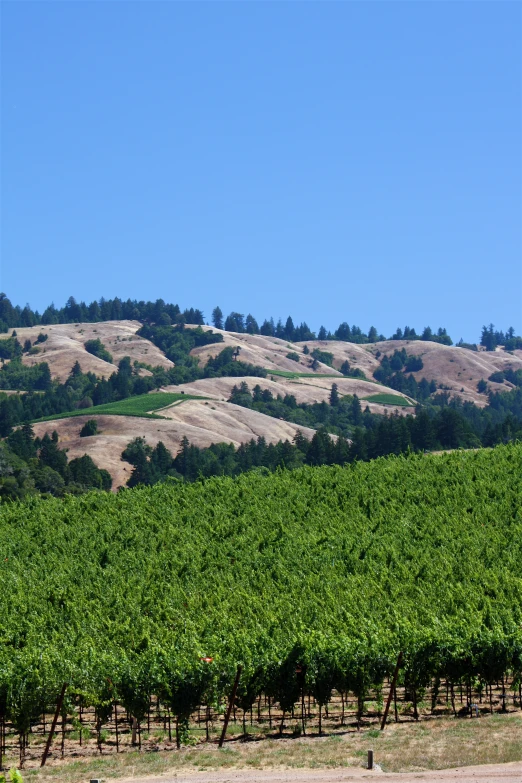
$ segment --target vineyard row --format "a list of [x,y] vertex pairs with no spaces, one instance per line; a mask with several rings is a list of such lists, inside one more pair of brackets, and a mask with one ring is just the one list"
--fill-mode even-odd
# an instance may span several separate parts
[[[115,700],[110,707],[110,713],[99,716],[95,708],[83,707],[81,699],[70,699],[67,708],[59,710],[49,757],[62,758],[124,752],[138,749],[142,751],[172,750],[184,744],[194,745],[204,742],[217,742],[222,732],[227,703],[200,705],[181,727],[169,707],[155,696],[150,699],[144,718],[139,722]],[[381,687],[370,692],[361,700],[354,694],[333,691],[329,701],[321,706],[310,693],[302,692],[300,700],[285,710],[271,697],[263,693],[258,695],[249,708],[241,709],[237,704],[233,704],[227,737],[246,740],[253,736],[309,736],[375,728],[381,725],[384,707],[392,686],[389,679]],[[481,681],[452,683],[433,681],[421,694],[415,706],[412,696],[404,686],[396,687],[391,695],[391,709],[387,720],[398,722],[435,719],[452,715],[456,718],[478,718],[494,712],[507,712],[522,709],[522,682],[520,677],[507,676],[499,682],[488,684]],[[40,717],[32,722],[26,735],[19,735],[11,723],[0,716],[0,745],[1,757],[8,767],[18,759],[21,767],[38,765],[53,722],[52,705],[48,705]]]

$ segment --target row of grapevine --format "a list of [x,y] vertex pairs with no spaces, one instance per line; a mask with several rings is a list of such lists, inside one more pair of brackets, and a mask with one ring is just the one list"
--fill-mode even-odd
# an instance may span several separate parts
[[[356,694],[348,691],[333,691],[326,702],[316,700],[306,686],[305,678],[300,676],[301,690],[295,689],[299,700],[291,705],[285,688],[283,706],[272,696],[263,691],[252,697],[254,681],[250,679],[239,691],[232,703],[232,723],[239,722],[242,738],[246,739],[253,733],[261,736],[275,732],[280,736],[289,731],[295,736],[321,734],[324,726],[327,732],[348,732],[383,725],[384,702],[393,704],[387,719],[402,722],[451,715],[474,718],[497,711],[505,712],[522,708],[521,680],[519,673],[511,678],[502,676],[500,682],[488,684],[479,678],[463,678],[457,683],[435,677],[425,688],[410,689],[407,672],[403,672],[396,689],[388,680]],[[217,741],[226,731],[225,702],[210,690],[202,697],[207,700],[218,697],[215,703],[199,704],[190,715],[181,719],[171,713],[169,698],[165,704],[156,694],[149,700],[144,692],[136,691],[130,703],[126,698],[124,702],[134,710],[134,715],[116,698],[100,706],[87,705],[86,693],[64,689],[65,699],[59,698],[53,723],[46,711],[56,705],[42,703],[42,713],[34,716],[28,732],[16,735],[14,725],[4,719],[0,721],[0,745],[3,757],[14,761],[18,752],[22,768],[27,750],[30,760],[39,762],[42,755],[42,738],[54,737],[53,755],[105,753],[120,752],[134,748],[156,750],[180,747],[182,743]],[[237,738],[237,727],[232,731]],[[298,675],[303,669],[298,665]],[[113,688],[112,696],[118,695]]]
[[191,715],[201,705],[222,705],[228,698],[238,665],[243,666],[236,701],[245,712],[263,692],[288,713],[308,693],[320,707],[329,703],[332,692],[353,694],[360,704],[392,674],[399,651],[403,653],[401,678],[416,711],[421,694],[429,685],[481,682],[490,686],[508,675],[515,691],[522,676],[522,447],[518,444],[474,452],[383,459],[344,468],[311,468],[269,475],[247,474],[235,480],[217,479],[193,485],[168,484],[106,496],[98,493],[63,500],[43,499],[0,505],[0,728],[8,724],[19,734],[21,758],[28,731],[55,702],[64,682],[69,685],[62,712],[71,715],[75,706],[95,708],[98,734],[117,704],[132,717],[138,734],[153,696],[167,707],[181,738]]

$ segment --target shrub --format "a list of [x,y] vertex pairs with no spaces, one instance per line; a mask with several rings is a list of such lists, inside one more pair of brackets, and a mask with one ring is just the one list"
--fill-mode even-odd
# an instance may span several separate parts
[[482,379],[478,382],[477,387],[477,391],[482,394],[486,392],[488,387],[487,386],[487,382],[483,379]]
[[88,420],[85,424],[80,431],[80,437],[85,437],[92,436],[98,434],[98,426],[96,420]]
[[329,366],[333,366],[333,354],[329,352],[322,351],[317,348],[312,351],[312,355],[314,359],[325,364]]
[[497,383],[503,383],[505,379],[505,374],[501,371],[496,371],[489,376],[488,380]]
[[87,340],[84,346],[86,351],[100,359],[107,362],[112,363],[113,359],[112,355],[109,353],[99,338]]
[[296,362],[299,362],[300,358],[298,353],[294,352],[289,352],[286,356],[286,358]]

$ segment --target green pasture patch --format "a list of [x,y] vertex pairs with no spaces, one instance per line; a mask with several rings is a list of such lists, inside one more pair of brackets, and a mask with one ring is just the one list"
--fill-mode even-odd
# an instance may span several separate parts
[[208,399],[194,395],[169,392],[158,392],[130,397],[120,401],[53,415],[36,420],[37,421],[49,421],[79,416],[110,415],[118,415],[151,418],[165,418],[153,412],[176,403],[182,402],[188,399]]
[[344,377],[337,374],[311,373],[302,373],[289,371],[266,369],[268,375],[273,375],[282,377],[290,379],[307,378],[341,378]]
[[370,402],[393,405],[397,406],[416,407],[410,401],[403,397],[396,395],[384,393],[379,393],[371,395],[361,398],[364,400]]

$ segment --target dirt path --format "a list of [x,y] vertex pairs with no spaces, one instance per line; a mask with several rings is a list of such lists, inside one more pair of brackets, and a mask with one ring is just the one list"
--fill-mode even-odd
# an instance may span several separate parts
[[392,783],[446,783],[453,780],[459,783],[522,783],[522,762],[457,768],[436,771],[424,771],[404,773],[384,773],[378,768],[372,771],[353,767],[340,770],[255,770],[251,769],[189,772],[180,771],[159,777],[141,777],[122,779],[117,783],[243,783],[307,783],[345,783],[345,781],[366,780],[377,778],[382,781],[388,780]]

